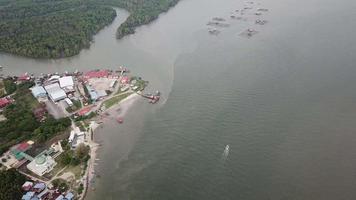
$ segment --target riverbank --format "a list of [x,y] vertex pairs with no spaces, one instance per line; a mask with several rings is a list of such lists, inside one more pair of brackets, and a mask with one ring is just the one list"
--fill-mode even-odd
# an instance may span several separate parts
[[[87,169],[83,178],[85,182],[83,194],[79,199],[85,199],[89,189],[95,190],[94,183],[94,178],[98,175],[95,170],[96,161],[100,160],[100,156],[97,152],[101,146],[98,141],[95,140],[95,136],[97,133],[96,129],[103,126],[110,121],[114,121],[116,119],[113,117],[108,117],[103,119],[102,116],[98,116],[91,122],[90,127],[91,133],[93,134],[93,138],[90,142],[90,160],[88,161],[88,165]],[[140,97],[138,94],[134,93],[125,98],[115,105],[105,111],[111,116],[119,115],[124,118],[129,110],[133,105]]]

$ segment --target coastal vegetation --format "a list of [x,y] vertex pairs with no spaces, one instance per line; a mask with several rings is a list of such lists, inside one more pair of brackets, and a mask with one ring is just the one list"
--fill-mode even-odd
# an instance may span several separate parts
[[0,170],[0,200],[20,199],[21,199],[22,194],[22,190],[21,188],[22,184],[26,181],[26,177],[18,172],[14,169],[10,169],[8,170]]
[[53,187],[58,189],[60,192],[64,192],[68,190],[69,187],[67,182],[65,180],[58,178],[59,179],[54,179],[52,182]]
[[69,127],[71,123],[70,118],[55,119],[49,115],[43,123],[39,123],[33,113],[33,109],[34,109],[40,106],[38,102],[32,95],[29,88],[35,84],[32,82],[24,82],[16,86],[16,92],[13,96],[15,102],[4,109],[3,114],[5,116],[6,120],[0,122],[0,154],[7,150],[11,146],[27,139],[33,139],[39,142],[44,142],[50,139],[54,136],[59,132],[63,131]]
[[92,3],[83,3],[78,0],[65,0],[55,1],[43,0],[39,1],[31,0],[8,1],[0,0],[4,5],[0,7],[0,40],[0,51],[11,53],[24,56],[39,58],[56,58],[72,56],[79,53],[80,50],[89,46],[92,36],[105,26],[109,24],[116,16],[116,12],[110,7],[93,5]]
[[125,92],[127,93],[123,93],[112,97],[112,98],[105,100],[103,104],[105,107],[107,109],[118,103],[122,100],[126,98],[127,97],[133,93],[131,92]]
[[66,145],[64,147],[65,151],[60,155],[59,159],[59,163],[63,166],[71,165],[73,166],[77,166],[77,165],[86,163],[89,159],[90,158],[89,153],[90,147],[83,144],[81,144],[74,150],[71,149],[67,141],[65,139],[63,142],[62,140],[62,145]]
[[167,11],[171,7],[175,5],[179,0],[109,0],[112,4],[126,9],[130,12],[130,16],[126,20],[125,22],[121,24],[117,31],[116,37],[119,39],[129,34],[133,34],[135,32],[135,28],[141,25],[149,23],[157,18],[162,13]]
[[56,58],[73,56],[79,53],[81,49],[89,47],[92,36],[105,26],[112,22],[116,15],[116,11],[110,6],[117,6],[128,10],[131,14],[124,23],[120,25],[117,31],[117,38],[121,38],[126,35],[133,33],[136,27],[148,23],[157,18],[159,14],[166,11],[172,6],[176,4],[179,0],[101,0],[97,1],[91,0],[59,0],[55,1],[45,0],[20,0],[16,1],[0,0],[0,51],[11,53],[23,56],[38,58]]

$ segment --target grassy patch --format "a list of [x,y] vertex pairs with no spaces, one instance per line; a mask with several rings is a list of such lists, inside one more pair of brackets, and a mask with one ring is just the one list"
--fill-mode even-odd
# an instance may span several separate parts
[[104,101],[103,105],[104,105],[106,109],[107,109],[118,103],[122,100],[126,98],[127,97],[133,93],[131,92],[126,92],[128,93],[124,93],[113,97]]
[[75,178],[75,179],[79,179],[81,177],[82,173],[82,165],[78,165],[74,166],[73,165],[69,165],[64,172],[64,173],[66,172],[70,172],[74,174]]
[[4,81],[2,80],[0,80],[0,97],[1,97],[6,95],[6,90],[4,85]]
[[148,83],[148,82],[144,80],[139,77],[132,77],[131,79],[131,83],[134,82],[136,83],[133,84],[133,88],[135,88],[134,91],[140,91],[144,90]]

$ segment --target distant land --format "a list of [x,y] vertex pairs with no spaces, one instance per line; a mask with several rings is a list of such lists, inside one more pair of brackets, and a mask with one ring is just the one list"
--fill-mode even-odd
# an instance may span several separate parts
[[111,7],[119,7],[129,11],[130,15],[123,24],[118,27],[116,37],[119,39],[129,34],[134,33],[136,27],[150,22],[156,19],[160,13],[165,12],[171,7],[175,5],[179,0],[101,0],[97,1],[91,0],[58,0],[54,1],[48,0],[20,0],[16,1],[6,0],[0,0],[0,51],[23,56],[35,58],[56,58],[69,57],[78,54],[81,49],[89,47],[93,36],[100,30],[112,22],[116,16],[116,11]]

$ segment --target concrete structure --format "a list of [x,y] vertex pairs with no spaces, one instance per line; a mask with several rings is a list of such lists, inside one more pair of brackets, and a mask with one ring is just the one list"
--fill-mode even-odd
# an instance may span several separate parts
[[114,88],[116,86],[117,80],[113,80],[110,84],[110,88]]
[[55,102],[66,98],[67,96],[64,90],[61,88],[60,87],[58,83],[55,83],[48,85],[44,87],[52,101],[54,101]]
[[104,97],[107,96],[107,92],[104,90],[98,90],[97,93],[98,98]]
[[66,102],[68,106],[73,106],[73,103],[69,98],[65,98],[65,102]]
[[76,148],[79,144],[81,144],[85,142],[85,133],[80,131],[81,130],[77,127],[73,130],[72,130],[68,139],[68,141],[71,145],[72,148]]
[[58,75],[52,75],[47,81],[51,83],[55,83],[59,81],[60,76]]
[[35,86],[31,88],[30,89],[32,93],[35,98],[46,97],[47,95],[47,93],[45,89],[41,86]]
[[97,91],[95,89],[88,85],[86,85],[86,87],[89,93],[91,100],[95,101],[98,100],[103,97],[107,96],[107,94],[105,90],[101,90]]
[[54,159],[45,152],[44,152],[39,155],[32,161],[27,165],[27,168],[34,173],[39,176],[42,176],[47,173],[51,171],[57,163],[56,163]]
[[74,84],[73,77],[71,76],[66,76],[62,77],[58,79],[59,81],[60,87],[66,91],[67,92],[75,91],[74,90]]

